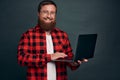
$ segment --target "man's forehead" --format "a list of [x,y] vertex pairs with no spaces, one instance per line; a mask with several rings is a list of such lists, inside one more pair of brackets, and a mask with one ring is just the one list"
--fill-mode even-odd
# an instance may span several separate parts
[[57,8],[55,6],[51,4],[48,4],[46,5],[41,6],[41,10],[44,9],[53,9],[53,10]]

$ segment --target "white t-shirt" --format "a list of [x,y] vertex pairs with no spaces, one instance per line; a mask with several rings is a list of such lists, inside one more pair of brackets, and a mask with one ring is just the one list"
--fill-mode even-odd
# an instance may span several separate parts
[[[48,62],[47,65],[47,80],[56,80],[56,67],[54,62]],[[54,49],[53,45],[52,38],[50,34],[48,33],[50,32],[46,32],[46,36],[47,50],[47,54],[53,54],[54,52],[54,50],[53,47]]]

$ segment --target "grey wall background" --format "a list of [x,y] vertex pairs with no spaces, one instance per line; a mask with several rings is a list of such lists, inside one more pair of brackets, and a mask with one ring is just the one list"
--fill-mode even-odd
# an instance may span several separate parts
[[[120,80],[120,59],[119,61],[120,53],[120,27],[120,1],[118,0],[54,0],[58,6],[57,22],[57,26],[61,29],[67,32],[69,36],[73,50],[74,53],[75,51],[76,45],[76,41],[79,33],[80,34],[85,34],[96,33],[99,35],[98,36],[95,53],[95,57],[92,59],[90,59],[88,63],[85,63],[80,66],[76,71],[71,71],[69,68],[68,71],[69,80]],[[24,32],[29,28],[35,26],[37,22],[37,9],[38,3],[42,0],[0,0],[0,80],[25,80],[26,72],[26,67],[22,67],[17,64],[17,57],[16,59],[17,51],[17,45],[21,35]]]

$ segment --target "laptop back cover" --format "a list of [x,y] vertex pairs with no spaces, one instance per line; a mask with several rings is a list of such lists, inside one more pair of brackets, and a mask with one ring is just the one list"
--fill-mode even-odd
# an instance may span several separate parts
[[81,34],[80,36],[79,34],[78,41],[76,51],[74,60],[77,61],[77,60],[81,60],[85,58],[86,59],[93,58],[94,54],[95,47],[97,36],[97,34]]

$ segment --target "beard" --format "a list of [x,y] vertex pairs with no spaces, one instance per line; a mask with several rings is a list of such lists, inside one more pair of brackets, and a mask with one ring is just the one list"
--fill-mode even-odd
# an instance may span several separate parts
[[56,21],[53,21],[49,23],[46,23],[45,21],[38,18],[38,24],[41,28],[42,29],[46,31],[49,31],[55,28],[56,24]]

